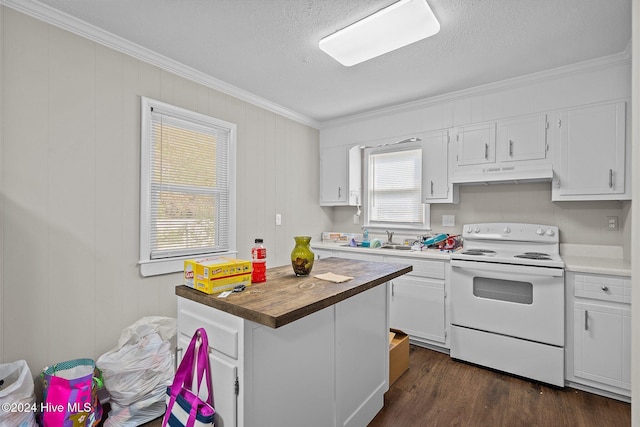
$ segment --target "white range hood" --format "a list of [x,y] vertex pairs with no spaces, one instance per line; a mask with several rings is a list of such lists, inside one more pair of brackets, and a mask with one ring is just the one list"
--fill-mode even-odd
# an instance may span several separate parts
[[455,171],[451,179],[452,183],[460,184],[483,183],[516,182],[525,181],[551,181],[553,177],[553,170],[550,164],[545,165],[535,164],[523,164],[511,165],[503,163],[499,164],[488,165],[485,167],[479,167],[472,170],[464,171]]

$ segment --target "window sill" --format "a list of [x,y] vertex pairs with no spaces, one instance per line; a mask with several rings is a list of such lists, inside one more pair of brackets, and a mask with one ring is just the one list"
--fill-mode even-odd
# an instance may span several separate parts
[[236,256],[238,252],[234,251],[209,254],[200,254],[196,256],[188,256],[176,258],[155,260],[142,260],[138,262],[140,268],[140,272],[143,277],[147,277],[174,273],[183,272],[184,268],[184,261],[189,259],[198,258],[202,258],[220,256]]

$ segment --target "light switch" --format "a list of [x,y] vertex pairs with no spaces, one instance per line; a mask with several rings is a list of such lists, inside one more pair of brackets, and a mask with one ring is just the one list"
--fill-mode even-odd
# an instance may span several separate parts
[[277,213],[275,216],[275,220],[276,226],[280,226],[282,223],[282,219],[281,214]]

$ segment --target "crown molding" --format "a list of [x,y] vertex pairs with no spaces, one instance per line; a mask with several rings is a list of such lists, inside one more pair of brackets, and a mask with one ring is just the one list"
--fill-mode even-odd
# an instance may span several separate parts
[[426,98],[355,114],[327,121],[321,123],[321,129],[336,127],[363,120],[377,118],[382,116],[425,108],[429,106],[445,102],[450,102],[474,96],[480,96],[495,91],[513,88],[523,85],[571,75],[619,66],[631,64],[631,43],[629,42],[624,51],[620,53],[543,71],[515,77],[470,88]]
[[122,38],[34,0],[0,0],[0,4],[52,25],[60,28],[160,68],[172,73],[221,92],[316,129],[320,128],[320,123],[309,117],[291,110],[204,73]]

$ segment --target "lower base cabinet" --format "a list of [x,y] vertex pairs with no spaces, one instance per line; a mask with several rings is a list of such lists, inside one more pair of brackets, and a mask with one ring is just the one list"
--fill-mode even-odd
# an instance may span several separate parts
[[412,342],[424,346],[437,349],[446,349],[450,348],[448,333],[448,314],[447,285],[449,281],[449,263],[441,260],[421,260],[387,256],[385,262],[411,262],[413,266],[413,271],[407,274],[392,280],[390,286],[390,324],[392,328],[401,330],[409,335]]
[[585,386],[589,391],[629,400],[631,387],[631,281],[628,277],[573,273],[567,272],[567,292],[572,294],[570,300],[572,305],[566,314],[571,317],[567,321],[567,382],[573,386]]
[[275,330],[178,296],[178,344],[185,349],[197,327],[205,327],[209,338],[217,427],[319,426],[363,426],[368,424],[384,405],[383,395],[388,389],[389,357],[388,284],[382,284]]
[[445,313],[445,306],[444,301],[445,297],[444,282],[411,276],[394,279],[391,283],[391,298],[390,321],[391,327],[401,330],[409,335],[415,340],[422,340],[444,345],[446,340]]

